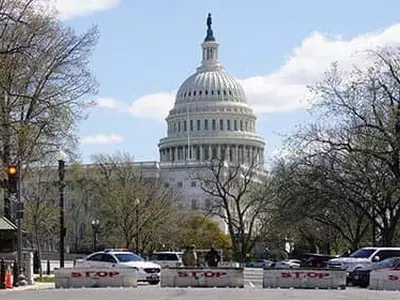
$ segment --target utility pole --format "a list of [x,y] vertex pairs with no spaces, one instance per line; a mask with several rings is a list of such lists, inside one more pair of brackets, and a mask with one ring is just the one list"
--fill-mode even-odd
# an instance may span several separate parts
[[59,204],[60,214],[59,225],[60,235],[59,248],[60,254],[59,258],[60,262],[60,268],[64,268],[64,255],[65,247],[64,243],[65,241],[66,229],[64,223],[64,194],[65,180],[64,182],[65,176],[65,166],[66,154],[62,151],[60,151],[58,160],[59,182]]
[[18,247],[17,256],[17,260],[19,268],[19,274],[23,273],[22,272],[22,262],[23,238],[22,227],[23,209],[23,205],[21,195],[21,162],[20,158],[18,158],[17,171],[18,176],[17,181],[17,190],[16,194],[17,198],[17,213],[16,211],[17,225],[18,232],[17,239],[17,249]]

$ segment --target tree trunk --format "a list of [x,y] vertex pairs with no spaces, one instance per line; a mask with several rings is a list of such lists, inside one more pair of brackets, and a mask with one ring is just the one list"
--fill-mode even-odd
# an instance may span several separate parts
[[393,241],[395,233],[396,226],[393,226],[393,222],[392,224],[383,228],[382,229],[382,246],[385,247],[392,247],[393,245]]

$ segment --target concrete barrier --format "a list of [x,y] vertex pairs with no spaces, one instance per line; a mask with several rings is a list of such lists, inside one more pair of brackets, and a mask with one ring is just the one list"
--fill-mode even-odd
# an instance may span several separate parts
[[332,289],[345,289],[346,285],[346,271],[342,270],[322,269],[270,269],[266,268],[263,272],[263,288],[309,288]]
[[219,262],[218,264],[218,268],[240,268],[240,263],[238,262]]
[[93,287],[137,287],[137,279],[136,270],[132,268],[63,268],[54,270],[55,278],[55,288],[70,288]]
[[244,279],[243,268],[193,268],[178,267],[174,268],[161,269],[161,287],[235,287],[244,288]]
[[370,276],[370,278],[369,289],[374,290],[390,290],[399,291],[400,289],[400,269],[398,270],[375,270],[371,271]]

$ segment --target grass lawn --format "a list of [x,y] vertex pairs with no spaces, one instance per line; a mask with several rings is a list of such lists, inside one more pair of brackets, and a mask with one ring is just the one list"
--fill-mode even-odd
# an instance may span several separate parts
[[51,283],[55,282],[55,277],[53,276],[48,276],[44,275],[44,276],[41,277],[43,278],[37,277],[35,278],[35,282],[44,282]]

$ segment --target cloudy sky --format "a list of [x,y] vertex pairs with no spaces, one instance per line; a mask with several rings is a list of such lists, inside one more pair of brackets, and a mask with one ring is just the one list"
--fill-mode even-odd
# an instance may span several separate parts
[[257,130],[267,142],[266,155],[270,157],[278,153],[285,135],[295,131],[296,125],[309,121],[306,86],[312,84],[334,60],[346,67],[350,66],[355,53],[365,49],[400,42],[400,23],[399,18],[400,0],[381,0],[379,5],[373,0],[345,0],[328,1],[306,0],[282,0],[278,1],[262,0],[206,0],[198,1],[176,0],[54,0],[63,21],[80,33],[94,24],[99,26],[101,37],[93,59],[93,70],[100,84],[100,92],[97,99],[98,105],[91,113],[89,118],[80,124],[81,150],[82,161],[89,161],[91,154],[124,151],[132,153],[136,160],[158,160],[157,144],[159,139],[166,135],[166,124],[164,120],[174,103],[174,94],[186,77],[190,75],[200,63],[200,45],[205,35],[205,20],[208,12],[213,13],[213,29],[220,46],[220,61],[228,72],[241,81],[251,104],[258,114]]

